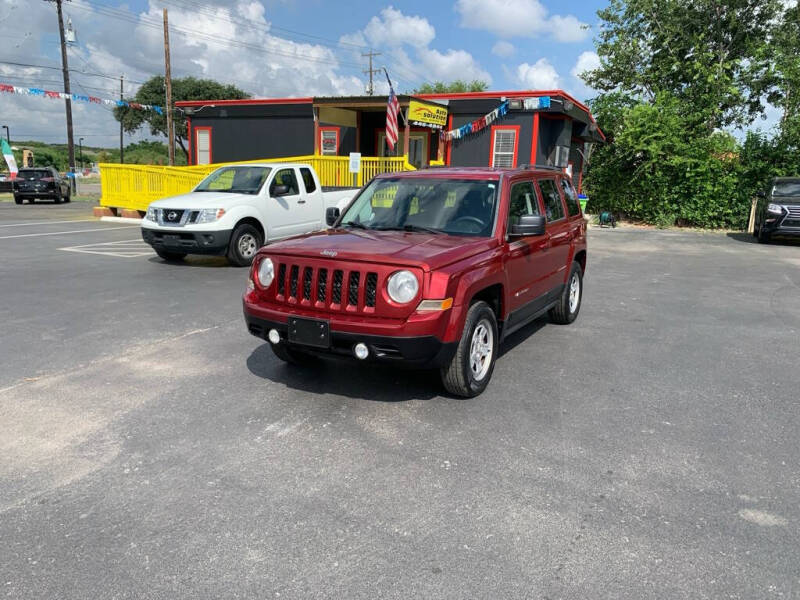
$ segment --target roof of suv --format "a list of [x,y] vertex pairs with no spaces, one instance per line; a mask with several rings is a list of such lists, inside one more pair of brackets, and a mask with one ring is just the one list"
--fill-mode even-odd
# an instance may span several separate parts
[[521,165],[520,167],[514,168],[484,167],[439,167],[435,166],[413,171],[386,173],[376,176],[383,178],[431,176],[444,178],[491,179],[497,179],[502,175],[511,175],[525,173],[544,174],[563,173],[562,168],[534,165]]

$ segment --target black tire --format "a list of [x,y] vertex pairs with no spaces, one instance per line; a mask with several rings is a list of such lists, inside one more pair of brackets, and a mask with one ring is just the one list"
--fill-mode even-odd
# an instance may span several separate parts
[[257,228],[247,223],[244,223],[237,226],[233,231],[227,253],[227,258],[232,265],[242,267],[249,266],[252,262],[257,251],[263,244],[263,237]]
[[295,366],[309,366],[314,364],[318,361],[317,357],[311,355],[294,349],[287,346],[284,342],[277,344],[269,344],[274,354],[282,361]]
[[182,261],[186,257],[187,253],[175,252],[166,251],[161,249],[155,249],[156,254],[166,261],[171,262],[177,262]]
[[54,203],[57,204],[61,203],[62,201],[62,194],[60,190],[61,189],[59,189],[54,197]]
[[[496,314],[486,302],[478,301],[471,305],[466,316],[463,332],[456,351],[450,362],[441,368],[440,373],[443,385],[448,392],[456,396],[469,398],[477,396],[485,390],[492,376],[499,345],[499,338]],[[473,361],[473,351],[476,340],[486,346],[485,350],[492,351],[487,358],[484,354],[483,361]],[[491,340],[484,336],[481,332],[491,334]],[[474,372],[477,367],[478,373]]]
[[[582,281],[583,272],[579,263],[574,260],[567,279],[567,283],[557,304],[549,312],[549,316],[551,321],[558,324],[571,324],[577,317],[581,306],[583,286]],[[577,286],[575,292],[576,296],[573,303],[573,286]]]
[[71,202],[71,191],[72,190],[68,191],[66,195],[63,199],[64,202],[67,203]]
[[20,205],[23,203],[23,199],[20,196],[14,195],[14,200],[16,204]]
[[770,243],[771,239],[771,234],[765,232],[763,228],[763,223],[759,228],[757,236],[757,240],[759,243],[766,244]]

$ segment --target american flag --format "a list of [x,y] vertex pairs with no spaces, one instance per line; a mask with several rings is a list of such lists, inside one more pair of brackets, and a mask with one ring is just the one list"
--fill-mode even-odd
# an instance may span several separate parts
[[397,114],[399,110],[399,103],[391,84],[387,107],[386,126],[386,142],[390,149],[393,151],[398,140],[398,127]]

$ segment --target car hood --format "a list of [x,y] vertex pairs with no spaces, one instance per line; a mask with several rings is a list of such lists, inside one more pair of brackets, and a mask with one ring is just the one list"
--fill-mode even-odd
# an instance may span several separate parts
[[181,209],[204,208],[214,208],[223,207],[234,200],[253,197],[247,194],[230,193],[220,192],[191,192],[189,193],[170,197],[158,200],[149,205],[155,208],[168,208]]
[[495,238],[481,238],[419,232],[346,230],[342,229],[331,229],[277,242],[264,248],[261,253],[311,257],[316,259],[325,258],[340,260],[411,266],[420,266],[426,270],[433,270],[494,248],[499,244]]

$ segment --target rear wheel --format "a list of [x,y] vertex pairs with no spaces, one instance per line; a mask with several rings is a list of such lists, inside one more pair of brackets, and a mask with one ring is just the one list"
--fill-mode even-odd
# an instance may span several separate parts
[[231,264],[242,267],[249,266],[252,262],[256,253],[263,243],[263,239],[261,233],[254,226],[247,223],[243,223],[235,228],[231,237],[227,257]]
[[496,314],[486,302],[478,301],[471,306],[467,314],[461,339],[455,354],[448,365],[442,367],[440,373],[442,382],[446,390],[453,395],[464,397],[475,397],[485,390],[491,378],[498,350],[499,340]]
[[157,255],[163,259],[170,262],[177,262],[182,260],[186,257],[187,253],[165,251],[161,249],[155,249]]
[[60,188],[56,193],[54,197],[54,201],[57,205],[58,204],[62,202],[62,194],[60,190]]
[[568,324],[573,322],[578,315],[580,309],[582,297],[582,268],[576,260],[572,265],[565,289],[564,289],[557,305],[550,310],[549,315],[552,322],[560,324]]
[[71,202],[71,190],[68,190],[68,191],[65,197],[64,198],[64,202],[67,203]]

